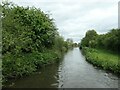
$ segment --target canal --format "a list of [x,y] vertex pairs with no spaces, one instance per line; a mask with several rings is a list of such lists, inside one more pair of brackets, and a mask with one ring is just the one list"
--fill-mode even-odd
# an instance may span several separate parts
[[118,77],[115,75],[109,72],[107,72],[98,68],[93,66],[93,65],[88,63],[85,59],[85,57],[84,57],[79,49],[80,48],[74,48],[74,49],[67,52],[64,56],[62,60],[58,63],[56,63],[52,65],[47,66],[43,68],[38,72],[34,74],[17,80],[13,80],[12,82],[13,82],[11,86],[13,88],[118,88]]

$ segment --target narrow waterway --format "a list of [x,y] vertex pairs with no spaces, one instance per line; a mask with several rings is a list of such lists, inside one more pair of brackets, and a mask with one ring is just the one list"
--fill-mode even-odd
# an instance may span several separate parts
[[13,81],[13,85],[11,85],[11,87],[18,88],[59,88],[57,87],[62,88],[118,88],[118,77],[109,72],[109,73],[95,67],[87,62],[86,63],[85,57],[84,57],[79,49],[80,48],[74,48],[74,49],[69,51],[69,52],[65,54],[64,58],[60,62],[46,67],[41,69],[39,73],[38,71],[36,74]]

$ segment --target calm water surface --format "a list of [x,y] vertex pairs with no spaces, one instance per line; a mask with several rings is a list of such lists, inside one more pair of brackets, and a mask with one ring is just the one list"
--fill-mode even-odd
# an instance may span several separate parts
[[46,67],[41,69],[39,73],[38,71],[36,74],[22,78],[18,80],[14,80],[11,86],[11,87],[18,88],[118,88],[118,77],[114,75],[111,73],[106,72],[103,70],[97,68],[93,66],[87,62],[85,61],[85,57],[82,55],[80,50],[78,49],[80,48],[74,48],[74,49],[69,51],[69,52],[65,54],[64,58],[60,62]]

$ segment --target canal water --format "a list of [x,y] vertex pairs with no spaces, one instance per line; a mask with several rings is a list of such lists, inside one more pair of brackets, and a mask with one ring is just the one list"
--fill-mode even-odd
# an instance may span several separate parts
[[13,88],[118,88],[118,77],[113,74],[109,72],[107,72],[98,68],[93,66],[93,65],[86,62],[85,57],[84,57],[79,49],[80,48],[74,48],[74,49],[69,51],[65,54],[63,59],[58,63],[48,66],[47,66],[43,68],[38,72],[33,75],[28,76],[20,79],[18,80],[14,80],[11,86]]

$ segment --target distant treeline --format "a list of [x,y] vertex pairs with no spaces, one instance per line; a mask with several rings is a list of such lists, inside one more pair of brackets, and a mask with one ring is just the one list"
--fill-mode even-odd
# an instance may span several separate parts
[[2,41],[3,49],[2,47],[3,63],[2,65],[3,69],[3,81],[5,81],[11,78],[20,77],[24,75],[28,75],[35,71],[39,68],[47,64],[54,63],[52,62],[58,61],[58,59],[62,57],[62,53],[73,47],[73,41],[70,39],[66,39],[68,40],[64,41],[64,38],[60,36],[55,25],[54,21],[49,15],[44,13],[41,9],[38,9],[34,7],[22,7],[15,5],[11,3],[2,3],[2,31]]
[[120,29],[112,29],[111,31],[105,34],[100,34],[99,36],[95,30],[91,30],[87,31],[85,36],[82,40],[81,43],[81,47],[88,47],[97,48],[101,48],[109,50],[116,52],[120,52]]

